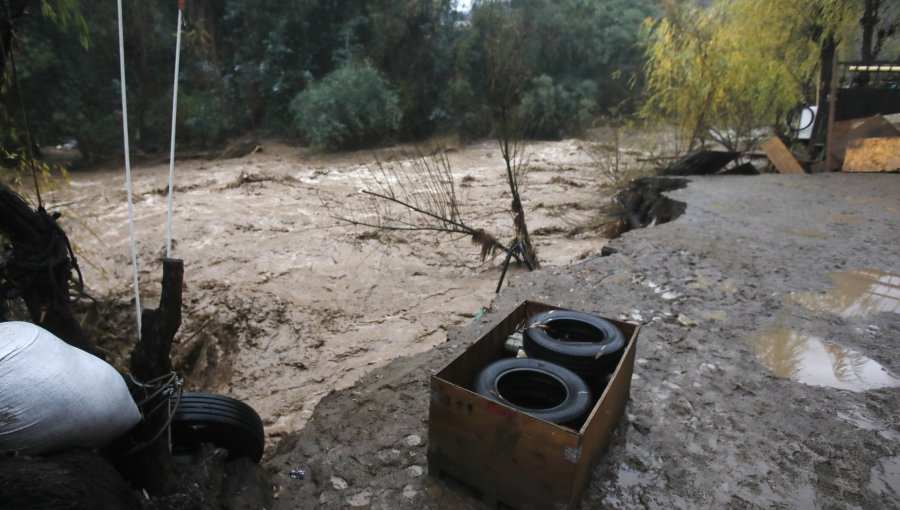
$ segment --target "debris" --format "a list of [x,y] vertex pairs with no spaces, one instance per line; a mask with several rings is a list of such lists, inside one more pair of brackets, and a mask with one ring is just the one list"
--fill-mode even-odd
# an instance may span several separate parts
[[369,491],[364,491],[348,498],[347,499],[347,503],[352,507],[362,507],[367,506],[371,503],[371,499]]
[[604,246],[603,248],[602,246],[600,253],[601,257],[604,257],[609,256],[618,252],[616,249],[608,246]]
[[720,170],[726,165],[737,158],[741,154],[737,152],[717,151],[699,149],[691,152],[662,171],[659,175],[670,176],[705,175],[714,174]]
[[783,174],[790,173],[805,173],[803,168],[790,151],[776,135],[760,144],[760,148],[764,151],[771,162],[778,172]]
[[523,344],[523,334],[521,331],[517,331],[509,335],[509,336],[504,344],[504,348],[511,353],[516,353],[522,348]]
[[855,140],[848,145],[842,172],[892,172],[900,170],[900,137],[892,137],[888,138],[870,138]]
[[297,468],[295,469],[291,469],[289,473],[290,478],[298,480],[304,479],[306,474],[306,470]]
[[677,322],[682,325],[688,327],[692,327],[697,325],[697,322],[690,318],[682,314],[679,314],[677,318]]
[[721,175],[743,175],[747,176],[752,175],[759,175],[760,173],[758,169],[750,162],[747,162],[742,164],[723,171],[718,174]]
[[839,161],[844,161],[846,156],[846,151],[853,142],[863,139],[900,136],[900,131],[892,124],[881,115],[876,115],[868,118],[836,122],[834,129],[835,133],[834,140],[830,149],[831,154]]
[[342,490],[346,489],[349,485],[347,481],[342,478],[338,476],[332,476],[330,480],[334,489],[338,490]]

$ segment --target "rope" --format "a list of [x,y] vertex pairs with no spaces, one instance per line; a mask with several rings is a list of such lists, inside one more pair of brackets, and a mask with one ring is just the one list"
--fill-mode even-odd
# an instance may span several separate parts
[[[140,382],[131,375],[129,377],[136,388],[143,390],[144,398],[140,400],[132,395],[140,410],[142,418],[145,422],[160,409],[165,408],[167,415],[165,423],[148,439],[135,445],[121,456],[124,457],[142,450],[154,442],[164,433],[172,434],[170,426],[181,399],[184,380],[172,372],[146,382]],[[143,407],[162,396],[152,409],[145,411]],[[166,442],[171,453],[171,434]]]
[[170,158],[168,192],[168,208],[167,231],[166,254],[167,258],[172,258],[172,237],[173,209],[174,179],[175,150],[178,86],[182,24],[184,4],[183,0],[179,2],[177,29],[175,64],[172,109],[171,137],[170,146]]
[[128,123],[124,50],[124,44],[122,0],[117,0],[120,68],[120,85],[121,93],[123,133],[125,161],[127,201],[128,212],[131,254],[133,273],[133,282],[137,315],[137,336],[139,341],[141,336],[141,313],[140,296],[138,282],[138,272],[135,237],[135,231],[133,207],[130,156],[128,129]]

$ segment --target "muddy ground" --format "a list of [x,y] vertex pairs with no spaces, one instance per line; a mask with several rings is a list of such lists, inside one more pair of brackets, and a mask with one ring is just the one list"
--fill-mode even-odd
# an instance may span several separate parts
[[[687,213],[673,223],[631,232],[610,244],[618,252],[600,258],[605,241],[596,234],[577,234],[604,197],[590,162],[573,141],[537,145],[524,203],[545,268],[532,274],[516,268],[510,286],[494,299],[498,261],[482,263],[468,240],[416,235],[388,238],[363,229],[335,225],[326,204],[357,199],[372,154],[312,155],[276,146],[239,160],[184,163],[176,193],[175,256],[185,259],[185,322],[174,351],[190,387],[227,393],[250,402],[262,415],[270,439],[264,462],[272,474],[276,508],[481,508],[478,495],[451,480],[438,480],[426,474],[428,379],[524,298],[643,323],[629,404],[608,452],[598,460],[582,507],[831,507],[890,508],[900,505],[900,379],[900,325],[897,321],[900,223],[900,178],[896,175],[826,175],[692,178],[687,188],[668,194],[687,203]],[[68,227],[84,256],[85,276],[93,292],[117,305],[107,312],[127,316],[131,280],[121,174],[112,169],[74,174],[71,190],[55,197],[73,210]],[[164,241],[166,164],[137,168],[135,178],[138,251],[144,306],[155,305]],[[500,159],[492,143],[457,148],[451,157],[463,191],[480,204],[469,212],[475,223],[511,237]],[[303,480],[287,476],[293,467],[307,470]],[[848,276],[829,273],[869,270]]]
[[[428,379],[521,300],[531,299],[643,323],[629,404],[608,451],[598,460],[582,508],[680,508],[703,507],[755,508],[896,508],[900,503],[900,384],[893,374],[900,374],[900,306],[898,242],[900,230],[900,175],[824,175],[693,178],[687,189],[669,194],[688,203],[686,214],[673,223],[628,233],[611,244],[618,254],[516,277],[479,322],[449,331],[448,341],[427,352],[399,359],[367,376],[352,388],[331,393],[320,402],[304,430],[284,437],[268,461],[279,487],[277,508],[483,508],[477,494],[454,482],[427,476]],[[293,480],[286,475],[291,467],[307,468],[307,479]],[[829,273],[872,270],[850,279]],[[850,281],[837,292],[834,284]]]

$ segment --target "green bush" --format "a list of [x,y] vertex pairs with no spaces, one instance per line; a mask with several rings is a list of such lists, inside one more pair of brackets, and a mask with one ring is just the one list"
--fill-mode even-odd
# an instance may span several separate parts
[[227,109],[219,96],[211,92],[197,91],[190,94],[179,93],[179,123],[177,130],[179,141],[193,146],[212,147],[222,145],[233,130],[233,125],[229,118]]
[[369,62],[347,62],[296,96],[290,105],[294,126],[310,144],[335,148],[350,148],[381,141],[396,131],[400,118],[399,100],[380,73]]
[[524,95],[519,111],[529,137],[545,139],[560,139],[565,136],[577,135],[583,131],[597,106],[592,98],[596,96],[596,84],[592,81],[587,80],[579,82],[573,88],[560,84],[555,84],[552,77],[545,74],[532,80],[532,85]]

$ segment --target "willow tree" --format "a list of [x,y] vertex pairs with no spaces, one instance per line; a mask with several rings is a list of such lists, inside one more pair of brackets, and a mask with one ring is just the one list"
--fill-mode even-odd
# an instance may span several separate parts
[[795,103],[811,95],[820,81],[831,78],[819,76],[823,61],[830,63],[838,43],[851,33],[859,19],[861,4],[856,0],[718,0],[706,9],[686,3],[666,2],[663,17],[646,21],[644,28],[647,60],[645,67],[648,97],[642,112],[648,116],[661,116],[674,122],[678,128],[680,140],[691,150],[710,138],[733,150],[741,150],[753,143],[755,128],[772,124]]

